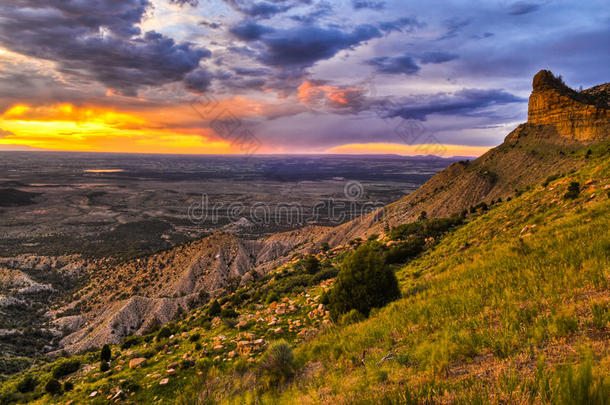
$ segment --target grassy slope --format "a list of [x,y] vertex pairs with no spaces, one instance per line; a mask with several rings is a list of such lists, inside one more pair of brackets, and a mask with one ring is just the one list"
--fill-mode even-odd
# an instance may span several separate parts
[[[300,380],[282,393],[279,402],[376,402],[383,400],[407,402],[410,396],[419,400],[474,401],[490,397],[497,401],[546,400],[562,403],[563,395],[576,395],[557,380],[564,374],[555,370],[559,364],[580,362],[592,354],[596,375],[608,375],[610,369],[608,321],[610,262],[610,201],[604,188],[610,176],[610,163],[606,154],[579,171],[550,183],[547,187],[540,186],[476,219],[446,238],[434,249],[399,272],[404,298],[388,306],[367,321],[329,333],[298,350],[302,362],[321,361],[317,376]],[[584,183],[593,180],[577,200],[565,202],[562,197],[570,180]],[[605,395],[610,395],[610,381],[606,380]],[[380,362],[387,354],[396,354],[391,360]],[[549,389],[545,388],[545,379],[549,380]],[[543,370],[536,375],[537,366]]]
[[[319,305],[317,297],[325,286],[309,285],[303,293],[298,288],[287,295],[300,309],[278,317],[277,325],[268,326],[270,305],[257,306],[258,298],[237,307],[242,316],[253,315],[247,331],[268,341],[283,337],[295,347],[298,370],[295,378],[276,390],[258,371],[259,352],[253,354],[250,361],[230,359],[241,332],[223,322],[208,324],[199,309],[177,325],[176,338],[140,343],[129,349],[113,348],[112,373],[98,373],[97,353],[78,356],[86,365],[68,379],[75,383],[75,390],[60,397],[42,395],[41,388],[53,364],[39,365],[30,372],[42,382],[35,393],[14,399],[51,403],[84,400],[94,389],[103,392],[92,401],[103,404],[115,387],[136,384],[141,388],[125,400],[137,403],[195,403],[210,400],[234,403],[262,402],[269,403],[490,402],[592,402],[586,395],[610,395],[610,381],[598,379],[609,374],[610,248],[610,201],[606,187],[610,181],[610,162],[607,145],[599,145],[584,168],[551,182],[544,188],[541,184],[508,202],[504,202],[451,233],[421,257],[397,271],[404,297],[371,315],[368,320],[349,326],[333,326],[309,341],[288,330],[294,320],[321,331],[326,323],[322,313],[312,317],[310,311]],[[183,363],[184,358],[195,359],[196,366],[177,370],[164,387],[157,384],[171,362]],[[590,182],[575,201],[562,199],[570,181]],[[126,366],[129,358],[141,355],[149,357],[145,367],[132,370]],[[5,382],[0,392],[14,392],[19,375]],[[269,284],[259,283],[245,290],[252,295]],[[220,335],[226,336],[223,349],[213,350]],[[330,259],[335,262],[341,259],[340,254]],[[196,340],[207,354],[196,348]],[[279,283],[272,278],[267,283]]]

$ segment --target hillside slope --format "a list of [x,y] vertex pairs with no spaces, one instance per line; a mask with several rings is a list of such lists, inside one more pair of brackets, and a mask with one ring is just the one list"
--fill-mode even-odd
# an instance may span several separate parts
[[[288,264],[271,271],[263,280],[248,284],[222,299],[220,317],[211,314],[211,304],[195,309],[177,322],[141,338],[131,338],[113,347],[108,371],[100,371],[99,352],[73,356],[69,361],[77,367],[64,373],[66,359],[39,364],[26,373],[38,383],[30,392],[18,393],[18,382],[27,380],[24,373],[3,382],[0,397],[4,402],[69,403],[254,403],[303,404],[394,403],[570,403],[605,404],[610,393],[610,143],[605,142],[574,153],[583,162],[580,170],[543,181],[511,200],[492,205],[488,211],[469,215],[465,224],[447,233],[415,260],[397,267],[402,298],[372,313],[368,319],[332,323],[321,295],[333,286],[334,269],[352,248],[317,255],[326,266],[315,274],[304,274],[298,265]],[[278,380],[270,373],[264,350],[276,339],[284,339],[295,349],[294,375]],[[53,373],[75,385],[71,390],[52,396],[42,390]],[[566,193],[573,181],[580,183],[580,192],[567,198]],[[394,242],[381,236],[382,247]]]

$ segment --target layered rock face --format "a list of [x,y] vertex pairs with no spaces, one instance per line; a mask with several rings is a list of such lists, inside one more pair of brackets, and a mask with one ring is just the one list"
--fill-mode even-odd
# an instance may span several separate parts
[[529,99],[528,114],[528,124],[544,126],[555,130],[560,137],[575,141],[588,143],[601,141],[610,137],[610,110],[608,106],[608,97],[603,86],[598,86],[603,91],[589,91],[577,92],[567,87],[561,80],[557,78],[548,70],[542,70],[536,74],[533,80],[533,91]]

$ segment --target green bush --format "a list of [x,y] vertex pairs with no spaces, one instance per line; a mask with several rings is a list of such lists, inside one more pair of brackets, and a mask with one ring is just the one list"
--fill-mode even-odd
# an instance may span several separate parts
[[207,312],[210,317],[214,317],[219,315],[222,310],[221,306],[218,300],[213,300],[210,304],[209,308],[208,308]]
[[51,378],[47,383],[45,387],[45,391],[51,395],[56,395],[61,394],[62,390],[62,387],[58,380],[54,378]]
[[580,183],[578,182],[571,182],[566,193],[564,195],[564,199],[575,199],[579,196],[580,192]]
[[70,381],[65,381],[63,385],[63,391],[66,392],[72,391],[74,387],[74,384]]
[[270,345],[265,354],[263,359],[262,366],[265,372],[277,380],[282,381],[291,376],[294,372],[294,354],[289,344],[284,340],[280,340]]
[[320,247],[322,251],[326,252],[326,251],[330,250],[330,244],[329,246],[328,242],[325,242],[321,243]]
[[268,304],[272,302],[278,302],[280,298],[277,292],[273,291],[268,294],[267,293],[266,302]]
[[305,272],[309,274],[313,274],[317,273],[320,269],[320,263],[319,261],[316,257],[312,255],[308,255],[303,259],[299,262],[299,267],[301,267]]
[[408,241],[399,245],[393,246],[388,251],[385,256],[385,262],[388,264],[404,263],[411,259],[415,257],[423,251],[425,247],[425,243],[423,239],[417,237],[408,240]]
[[111,359],[111,350],[108,344],[105,344],[102,348],[100,354],[100,360],[103,362],[109,362]]
[[157,334],[157,338],[159,339],[168,338],[173,334],[172,330],[167,326],[162,327]]
[[68,359],[61,362],[54,367],[52,373],[53,377],[57,379],[73,373],[77,371],[80,367],[81,363],[78,359]]
[[32,392],[38,384],[38,380],[32,376],[28,374],[22,380],[21,379],[17,385],[17,390],[21,393],[25,393]]
[[139,344],[142,343],[142,337],[140,336],[131,336],[127,338],[126,338],[121,345],[122,350],[123,349],[128,349],[131,347]]
[[222,318],[234,318],[238,317],[238,313],[232,308],[224,308],[226,309],[222,309],[219,315]]
[[110,368],[109,364],[105,361],[102,361],[100,364],[100,370],[101,372],[105,372],[109,370]]
[[367,317],[372,308],[381,307],[400,297],[400,292],[395,274],[385,263],[383,258],[379,251],[367,244],[360,247],[354,252],[346,257],[342,264],[334,286],[330,293],[329,302],[332,318],[337,320],[340,315],[355,309]]

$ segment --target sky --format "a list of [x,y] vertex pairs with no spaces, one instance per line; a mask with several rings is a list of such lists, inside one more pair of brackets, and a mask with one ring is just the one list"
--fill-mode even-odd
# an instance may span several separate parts
[[610,80],[610,8],[605,1],[509,1],[299,0],[14,0],[0,3],[0,150],[60,150],[104,152],[225,154],[280,153],[392,153],[407,155],[477,156],[501,142],[508,133],[527,118],[527,102],[534,73],[548,68],[574,88],[587,88]]

